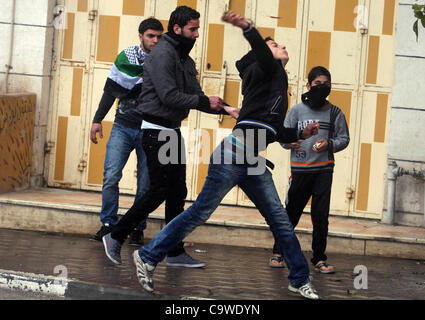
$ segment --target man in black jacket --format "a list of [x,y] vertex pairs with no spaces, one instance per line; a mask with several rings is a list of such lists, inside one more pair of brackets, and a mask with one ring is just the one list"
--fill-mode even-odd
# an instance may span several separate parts
[[[277,141],[296,141],[300,138],[308,138],[318,132],[318,124],[311,124],[301,131],[294,129],[284,129],[283,122],[287,107],[287,78],[284,67],[288,59],[285,47],[277,45],[274,41],[266,44],[257,30],[242,17],[229,11],[223,16],[223,20],[243,29],[243,33],[253,50],[237,63],[243,83],[244,99],[237,124],[231,134],[215,150],[212,155],[206,180],[201,192],[193,205],[175,218],[151,240],[148,245],[133,253],[133,259],[137,269],[138,280],[144,289],[150,292],[154,291],[153,274],[156,266],[164,257],[168,249],[183,239],[198,226],[205,223],[226,195],[237,184],[253,202],[264,217],[275,237],[289,270],[289,290],[309,299],[318,299],[319,297],[309,278],[309,268],[286,211],[280,201],[270,172],[264,167],[262,171],[250,172],[251,165],[245,157],[241,163],[239,157],[251,153],[255,156],[270,143]],[[254,139],[248,138],[251,133]]]
[[[138,109],[142,116],[143,146],[147,159],[150,184],[149,191],[135,203],[115,227],[111,233],[103,237],[106,254],[111,261],[117,264],[121,263],[120,252],[122,243],[139,222],[144,219],[167,198],[165,222],[168,223],[184,210],[185,199],[187,194],[184,141],[180,131],[181,122],[187,117],[191,109],[215,114],[227,112],[237,116],[235,108],[224,106],[222,100],[218,97],[207,97],[203,92],[196,77],[197,73],[195,63],[189,54],[199,36],[199,23],[200,13],[186,6],[179,6],[170,16],[168,31],[146,60],[144,67],[144,82],[142,92],[139,98]],[[195,260],[186,253],[183,246],[181,240],[168,250],[167,266],[194,267],[203,267],[205,263]],[[172,158],[180,161],[168,163],[165,159],[160,159],[161,152],[168,143],[161,138],[170,138],[179,145],[173,149],[180,153]]]

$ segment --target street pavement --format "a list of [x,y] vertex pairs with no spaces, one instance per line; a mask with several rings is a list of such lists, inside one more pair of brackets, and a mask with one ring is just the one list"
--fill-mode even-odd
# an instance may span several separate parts
[[[207,262],[206,268],[196,269],[167,267],[164,261],[157,266],[154,276],[155,286],[155,294],[146,293],[138,283],[131,255],[135,248],[125,244],[122,249],[122,265],[116,266],[107,259],[101,242],[90,241],[87,236],[74,236],[26,231],[0,229],[0,269],[10,273],[40,275],[72,280],[74,296],[71,298],[84,300],[97,299],[183,300],[192,299],[198,300],[211,299],[234,301],[275,300],[304,300],[301,297],[288,291],[288,269],[269,268],[268,261],[271,251],[264,249],[194,243],[186,247],[188,253],[197,259]],[[329,275],[316,273],[313,267],[310,268],[312,280],[322,300],[425,300],[425,261],[378,257],[337,254],[328,254],[328,262],[336,266],[336,273]],[[310,260],[312,252],[305,252],[306,259]]]

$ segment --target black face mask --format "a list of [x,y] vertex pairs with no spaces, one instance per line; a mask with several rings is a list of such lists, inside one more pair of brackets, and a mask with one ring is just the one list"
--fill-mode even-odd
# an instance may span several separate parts
[[319,84],[321,85],[312,86],[309,91],[303,94],[302,95],[302,101],[309,106],[314,109],[319,109],[329,102],[326,99],[330,93],[331,89],[329,85],[323,84]]
[[168,35],[175,40],[179,42],[178,46],[177,48],[181,58],[187,57],[195,44],[196,40],[193,40],[185,37],[181,35],[178,35],[172,32],[167,32],[167,36]]

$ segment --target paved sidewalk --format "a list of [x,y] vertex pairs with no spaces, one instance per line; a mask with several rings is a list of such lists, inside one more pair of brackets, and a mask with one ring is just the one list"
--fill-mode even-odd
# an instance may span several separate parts
[[[51,234],[29,231],[20,231],[0,229],[0,269],[9,273],[43,275],[49,278],[67,273],[67,277],[74,280],[74,292],[81,292],[81,299],[94,299],[105,299],[104,292],[115,293],[117,298],[128,299],[180,299],[185,298],[231,300],[303,300],[287,290],[287,269],[273,269],[268,266],[270,250],[263,249],[204,244],[194,244],[186,249],[190,255],[207,263],[207,267],[200,269],[174,268],[165,266],[165,261],[158,265],[154,278],[156,291],[154,295],[144,292],[138,283],[131,257],[134,248],[124,244],[122,251],[123,264],[119,267],[114,265],[105,257],[102,243],[90,241],[87,237]],[[425,261],[365,256],[330,254],[329,261],[336,266],[337,273],[333,275],[318,274],[311,268],[314,283],[323,300],[402,299],[425,300]],[[367,290],[355,290],[353,271],[358,264],[367,267]],[[311,253],[305,251],[306,259],[310,259]]]
[[[99,215],[101,207],[101,193],[97,192],[80,191],[52,188],[40,188],[8,193],[0,195],[0,224],[1,228],[84,235],[91,235],[97,232],[100,226]],[[425,229],[420,227],[398,226],[385,225],[376,220],[330,215],[327,252],[359,255],[392,257],[396,258],[425,260]],[[243,247],[271,248],[274,240],[269,228],[257,209],[237,206],[220,205],[207,222],[188,236],[188,241],[225,245],[230,244]],[[311,250],[312,225],[310,215],[305,213],[301,218],[296,230],[301,246],[305,250]],[[145,236],[151,239],[164,225],[164,204],[150,214],[148,220],[148,227],[145,231]],[[135,200],[133,196],[120,195],[120,214],[124,214]],[[190,202],[186,202],[186,207],[190,206]]]

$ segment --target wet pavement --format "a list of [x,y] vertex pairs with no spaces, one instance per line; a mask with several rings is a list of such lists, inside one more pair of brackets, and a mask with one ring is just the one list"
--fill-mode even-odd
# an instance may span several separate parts
[[[288,269],[269,268],[270,249],[251,248],[196,243],[186,248],[188,253],[197,259],[207,262],[206,268],[196,269],[167,267],[164,261],[158,265],[154,275],[155,287],[155,295],[148,294],[150,300],[165,294],[170,299],[187,298],[229,300],[304,300],[301,297],[288,291]],[[88,240],[88,237],[74,236],[27,231],[0,229],[0,269],[4,270],[54,276],[65,275],[69,278],[86,284],[99,285],[133,291],[143,291],[137,280],[131,255],[135,248],[125,244],[122,249],[122,265],[117,266],[110,262],[105,255],[102,243]],[[337,254],[328,254],[328,262],[335,265],[337,273],[331,275],[319,274],[310,266],[313,283],[323,300],[425,300],[425,261],[378,257]],[[304,252],[307,259],[311,259],[311,252]],[[353,275],[356,267],[360,270],[360,274]],[[85,300],[91,297],[80,297]]]

